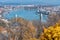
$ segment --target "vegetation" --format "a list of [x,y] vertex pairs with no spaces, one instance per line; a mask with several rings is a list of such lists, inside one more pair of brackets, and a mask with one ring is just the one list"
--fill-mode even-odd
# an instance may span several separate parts
[[57,23],[53,26],[51,26],[47,28],[44,27],[44,32],[42,34],[41,33],[40,40],[60,40],[60,24],[58,23]]
[[[60,20],[58,15],[55,14],[50,14],[50,15],[48,15],[48,18],[46,23],[41,22],[41,24],[42,26],[40,26],[40,22],[39,21],[29,21],[22,18],[13,18],[10,20],[10,23],[8,25],[9,25],[9,27],[7,27],[5,23],[1,21],[1,24],[0,24],[0,33],[2,33],[2,31],[6,30],[7,31],[7,35],[8,35],[8,40],[60,40],[60,21],[57,20]],[[38,31],[38,27],[40,27],[40,29],[39,29],[40,31],[43,31],[40,33],[40,36],[38,38],[36,37],[39,34],[37,32]],[[3,26],[3,25],[5,25]],[[58,23],[57,23],[58,22]],[[43,27],[44,26],[44,27]],[[4,34],[3,35],[4,35]]]

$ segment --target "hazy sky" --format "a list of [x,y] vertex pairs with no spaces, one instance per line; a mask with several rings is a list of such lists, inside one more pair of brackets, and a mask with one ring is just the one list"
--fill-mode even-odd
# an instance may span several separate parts
[[60,0],[0,0],[0,2],[4,2],[15,3],[32,3],[35,4],[33,3],[40,4],[38,3],[45,4],[60,4]]
[[21,2],[21,1],[24,2],[25,1],[26,2],[31,1],[29,2],[34,1],[40,2],[38,1],[45,2],[60,2],[60,0],[0,0],[2,2],[18,2],[16,1]]

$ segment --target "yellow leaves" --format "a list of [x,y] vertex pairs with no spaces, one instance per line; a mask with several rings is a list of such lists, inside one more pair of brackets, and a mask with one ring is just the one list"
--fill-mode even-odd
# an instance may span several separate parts
[[35,38],[34,38],[30,38],[30,40],[39,40]]
[[55,40],[58,40],[58,38],[55,38]]
[[44,26],[43,30],[44,28],[44,33],[48,31],[47,30]]
[[49,33],[48,37],[51,38],[51,35]]
[[54,29],[53,26],[51,26],[47,29],[52,30]]
[[53,38],[58,36],[57,35],[56,33],[54,34],[53,34],[52,38],[53,36]]
[[57,22],[55,26],[51,26],[47,28],[44,28],[44,31],[40,37],[41,37],[40,40],[54,40],[52,39],[56,40],[60,40],[60,24],[59,25]]

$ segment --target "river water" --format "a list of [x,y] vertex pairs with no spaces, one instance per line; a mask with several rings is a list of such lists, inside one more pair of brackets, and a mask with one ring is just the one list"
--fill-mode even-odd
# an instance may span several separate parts
[[[28,10],[22,9],[16,9],[18,10],[13,10],[8,13],[4,14],[4,18],[9,19],[16,17],[17,14],[17,17],[21,17],[27,20],[31,20],[29,21],[34,20],[41,20],[39,19],[39,15],[37,15],[37,9],[32,9],[30,10],[26,9]],[[46,21],[47,16],[43,15],[41,17],[43,18],[41,19],[42,21]]]

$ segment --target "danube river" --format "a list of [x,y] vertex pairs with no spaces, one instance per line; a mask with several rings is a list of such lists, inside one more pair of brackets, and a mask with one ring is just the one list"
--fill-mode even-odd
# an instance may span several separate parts
[[[15,10],[9,11],[9,13],[4,14],[4,18],[9,19],[16,17],[17,14],[17,17],[21,17],[27,20],[31,20],[29,21],[34,20],[39,20],[39,15],[37,15],[37,9],[30,9],[32,10],[24,9],[19,9]],[[47,16],[42,15],[42,21],[45,21]]]

